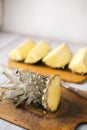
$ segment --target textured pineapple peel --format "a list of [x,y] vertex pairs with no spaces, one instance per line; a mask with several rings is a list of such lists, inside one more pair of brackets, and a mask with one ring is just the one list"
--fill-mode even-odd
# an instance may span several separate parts
[[7,90],[5,92],[1,92],[1,96],[2,100],[5,99],[14,99],[15,105],[17,106],[21,104],[21,103],[25,101],[26,104],[30,105],[32,103],[36,104],[40,104],[44,107],[43,108],[49,111],[56,111],[58,107],[60,100],[61,88],[60,81],[60,77],[57,75],[53,75],[49,77],[50,76],[40,74],[37,72],[32,72],[29,70],[28,69],[26,73],[24,70],[17,69],[12,70],[6,67],[3,73],[7,79],[7,81],[1,84],[0,83],[0,87],[1,87]]

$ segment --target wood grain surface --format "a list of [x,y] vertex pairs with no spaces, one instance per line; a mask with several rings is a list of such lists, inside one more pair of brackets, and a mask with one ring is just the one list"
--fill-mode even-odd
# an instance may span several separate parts
[[32,130],[75,130],[78,124],[86,122],[87,124],[87,100],[66,89],[62,87],[62,91],[61,98],[58,110],[56,112],[52,113],[48,112],[44,112],[44,111],[41,107],[37,107],[32,105],[28,106],[26,106],[22,104],[20,107],[16,108],[12,102],[11,100],[4,101],[0,102],[0,118],[4,119],[15,124],[27,129]]
[[14,68],[16,64],[17,69],[18,68],[21,68],[25,70],[30,69],[33,71],[39,71],[37,72],[49,75],[55,74],[59,74],[62,80],[69,82],[76,83],[82,83],[87,80],[87,75],[82,75],[73,73],[70,71],[66,69],[62,70],[63,69],[53,69],[49,67],[44,65],[45,64],[40,63],[32,65],[28,64],[24,64],[23,62],[17,62],[9,59],[8,61],[8,65],[10,68]]

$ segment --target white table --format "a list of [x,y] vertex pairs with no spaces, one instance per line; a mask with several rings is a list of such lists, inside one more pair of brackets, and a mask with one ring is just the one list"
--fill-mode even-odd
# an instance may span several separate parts
[[[27,36],[23,36],[18,34],[14,34],[2,32],[0,32],[0,64],[5,63],[3,64],[7,64],[8,56],[8,54],[12,48],[16,47],[19,43],[27,38],[30,38]],[[14,124],[8,122],[1,119],[0,120],[0,130],[24,130],[24,129],[15,125],[12,125]],[[83,46],[87,46],[87,44],[83,45],[77,45],[69,44],[69,45],[71,48],[73,52],[74,52],[79,49],[79,48]],[[79,86],[82,90],[83,89],[87,90],[87,81],[85,84],[81,85],[71,84],[71,86],[76,87],[78,88]],[[87,124],[83,125],[81,125],[75,130],[87,130]],[[56,45],[60,43],[56,42],[50,42],[52,43],[51,46],[53,47],[58,46]],[[74,49],[73,51],[73,47],[74,45]]]

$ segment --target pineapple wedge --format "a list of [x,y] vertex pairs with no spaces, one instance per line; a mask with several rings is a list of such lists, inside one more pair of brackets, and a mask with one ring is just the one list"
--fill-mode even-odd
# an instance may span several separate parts
[[12,50],[9,54],[9,57],[13,60],[17,61],[21,61],[25,59],[27,56],[27,55],[35,45],[35,43],[32,39],[28,39],[26,40],[17,47]]
[[71,62],[69,64],[69,69],[73,71],[73,72],[82,73],[82,74],[87,73],[87,47],[83,48],[82,48],[79,50],[77,52],[72,58]]
[[37,62],[43,58],[43,57],[47,55],[50,50],[50,46],[47,42],[42,40],[42,41],[39,42],[28,54],[26,60],[25,58],[25,63],[29,63],[32,64]]
[[65,65],[68,64],[72,57],[72,54],[68,46],[66,46],[68,45],[64,43],[62,44],[49,53],[46,57],[44,57],[42,61],[47,65],[54,68],[64,68]]

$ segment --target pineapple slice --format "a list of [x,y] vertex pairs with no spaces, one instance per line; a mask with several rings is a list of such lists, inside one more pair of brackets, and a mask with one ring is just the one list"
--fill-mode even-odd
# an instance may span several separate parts
[[32,39],[28,39],[22,43],[17,47],[14,49],[9,53],[9,57],[13,60],[17,61],[21,61],[25,59],[27,55],[35,45],[35,43]]
[[68,64],[71,59],[72,55],[72,54],[68,46],[66,46],[68,45],[64,43],[62,44],[49,53],[46,57],[44,57],[42,61],[47,65],[54,68],[64,68],[65,65]]
[[77,53],[73,56],[71,61],[69,65],[69,70],[70,68],[73,72],[82,73],[82,74],[87,73],[87,47],[83,48],[81,48],[81,49],[77,51]]
[[42,59],[43,57],[47,55],[50,50],[50,46],[47,42],[42,40],[42,41],[39,42],[28,54],[27,58],[25,59],[25,63],[31,63],[29,64],[35,63]]
[[47,86],[45,90],[44,91],[44,95],[42,97],[42,105],[43,105],[45,109],[52,111],[56,111],[59,105],[60,99],[61,90],[60,83],[60,77],[57,75],[55,75],[51,77],[50,81]]

